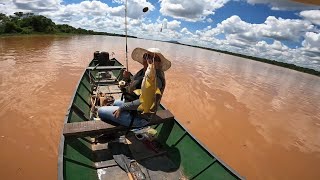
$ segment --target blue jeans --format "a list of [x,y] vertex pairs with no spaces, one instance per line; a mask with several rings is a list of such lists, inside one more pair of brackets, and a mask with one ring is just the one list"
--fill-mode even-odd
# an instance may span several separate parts
[[[120,116],[117,118],[114,117],[113,112],[117,110],[124,102],[124,101],[119,100],[115,100],[113,106],[104,106],[99,108],[98,110],[98,114],[102,121],[111,121],[118,124],[125,126],[129,126],[132,119],[132,116],[129,111],[121,111]],[[136,117],[134,118],[133,127],[141,127],[146,125],[149,123],[146,120],[138,117]]]

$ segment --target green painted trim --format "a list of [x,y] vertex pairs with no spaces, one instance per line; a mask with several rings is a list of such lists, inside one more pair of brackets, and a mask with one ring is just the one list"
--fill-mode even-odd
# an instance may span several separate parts
[[213,162],[212,162],[206,167],[204,169],[194,176],[189,179],[191,180],[197,177],[203,173],[204,172],[216,162],[218,161],[215,159],[214,158]]
[[[85,114],[76,104],[72,104],[72,108],[75,108],[77,110],[72,112],[76,113],[78,116],[81,116],[85,118],[85,120],[88,120],[86,121],[90,120]],[[76,111],[80,112],[80,113],[79,115]]]
[[90,103],[86,101],[88,100],[86,100],[80,95],[78,91],[77,92],[78,97],[80,97],[85,103],[85,105],[86,103],[89,107]]

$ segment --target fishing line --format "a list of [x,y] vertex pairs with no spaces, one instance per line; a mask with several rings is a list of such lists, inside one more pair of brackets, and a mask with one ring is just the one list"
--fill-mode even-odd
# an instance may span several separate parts
[[126,48],[126,54],[125,52],[126,56],[125,54],[126,62],[126,67],[128,72],[129,72],[128,63],[128,54],[127,39],[127,0],[126,0],[125,5],[125,34]]
[[[127,33],[127,6],[128,8],[127,1],[129,0],[126,0],[125,3],[125,34],[126,50],[125,54],[126,66],[126,71],[130,72],[129,71],[128,64],[128,42],[127,38],[128,40]],[[142,11],[144,12],[142,13],[146,13],[149,9],[148,7],[144,7]]]

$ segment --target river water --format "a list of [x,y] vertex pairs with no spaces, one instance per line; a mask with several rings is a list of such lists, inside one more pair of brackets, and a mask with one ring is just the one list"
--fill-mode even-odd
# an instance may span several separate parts
[[[207,147],[240,174],[248,179],[320,179],[320,78],[291,70],[220,53],[200,49],[161,42],[138,39],[129,39],[129,54],[136,46],[145,48],[154,47],[160,48],[172,63],[172,68],[166,72],[167,85],[162,102],[189,131]],[[119,37],[93,36],[25,36],[21,37],[0,37],[0,179],[57,179],[57,165],[58,145],[65,115],[76,85],[84,69],[92,58],[94,51],[99,50],[114,52],[117,59],[124,63],[125,51],[124,39]],[[139,70],[142,66],[129,59],[129,70],[134,73]]]

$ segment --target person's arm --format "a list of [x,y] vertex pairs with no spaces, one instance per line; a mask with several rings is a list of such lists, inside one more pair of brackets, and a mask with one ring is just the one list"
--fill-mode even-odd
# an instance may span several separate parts
[[141,104],[139,99],[136,100],[122,104],[119,108],[120,109],[115,110],[113,113],[113,115],[116,117],[114,118],[119,118],[120,114],[123,110],[137,110],[137,109],[139,106]]
[[121,110],[137,110],[137,109],[139,106],[141,104],[139,99],[129,102],[127,102],[123,104],[118,108]]

